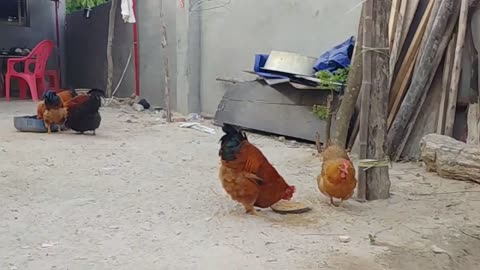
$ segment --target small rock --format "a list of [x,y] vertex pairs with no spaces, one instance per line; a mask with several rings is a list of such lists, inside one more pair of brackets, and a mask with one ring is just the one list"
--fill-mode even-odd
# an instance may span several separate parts
[[139,112],[145,110],[144,106],[140,104],[136,103],[132,105],[132,107],[134,110]]
[[175,117],[177,118],[173,118],[173,122],[186,122],[186,118],[184,117]]
[[109,229],[119,229],[119,226],[109,226]]
[[127,119],[126,122],[129,123],[138,123],[138,121],[130,119]]
[[351,241],[351,237],[347,236],[339,236],[339,241],[343,243],[349,243]]
[[281,142],[285,142],[286,138],[284,136],[280,136],[279,138],[278,136],[278,140]]
[[436,254],[448,254],[448,252],[435,245],[432,245],[431,248],[432,252],[434,252]]
[[43,248],[47,248],[52,247],[58,244],[57,242],[53,243],[44,243],[40,246]]

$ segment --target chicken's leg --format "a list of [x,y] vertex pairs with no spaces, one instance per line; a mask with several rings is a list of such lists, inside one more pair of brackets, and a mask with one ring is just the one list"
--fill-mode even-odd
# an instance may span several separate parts
[[256,210],[253,205],[244,205],[247,214],[258,215],[258,212],[257,214]]
[[340,206],[338,205],[334,202],[333,197],[330,197],[330,201],[333,206],[338,207]]

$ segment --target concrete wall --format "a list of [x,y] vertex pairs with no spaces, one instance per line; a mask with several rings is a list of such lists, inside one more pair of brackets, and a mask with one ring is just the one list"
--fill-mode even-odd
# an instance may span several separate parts
[[[30,19],[30,27],[12,26],[0,24],[0,48],[4,48],[8,49],[12,47],[25,47],[32,48],[41,41],[47,39],[53,40],[56,44],[55,11],[55,3],[50,0],[36,0],[32,1],[27,1]],[[62,62],[63,70],[65,70],[65,58],[64,51],[65,46],[64,39],[64,34],[65,30],[63,26],[65,21],[65,6],[64,1],[61,1],[59,11],[60,35],[61,46],[60,53],[62,57]],[[57,53],[56,49],[50,57],[48,67],[54,69],[57,65],[56,57]]]
[[[67,68],[67,84],[72,87],[79,88],[95,88],[106,89],[107,79],[107,62],[106,53],[108,34],[109,11],[112,4],[108,3],[94,8],[91,19],[85,19],[82,11],[75,12],[67,15],[67,32],[66,36],[68,67]],[[115,30],[113,44],[113,65],[114,63],[113,84],[114,90],[120,79],[121,75],[127,64],[130,53],[132,54],[125,76],[115,95],[121,97],[130,96],[135,90],[133,44],[132,25],[124,23],[121,17],[120,8],[119,4],[116,14]]]
[[[146,98],[151,104],[165,106],[164,98],[165,88],[165,57],[168,56],[169,68],[169,84],[172,108],[176,110],[176,83],[177,85],[176,76],[177,63],[176,52],[176,14],[175,12],[177,1],[165,0],[159,0],[155,1],[137,1],[139,41],[140,82],[140,90],[141,96]],[[165,24],[167,28],[167,44],[165,48],[162,47],[163,38],[162,37],[162,18],[165,18]]]
[[[268,53],[272,50],[290,51],[310,56],[317,57],[331,47],[345,40],[352,35],[356,35],[359,19],[361,6],[354,8],[360,1],[356,0],[344,0],[340,1],[332,0],[245,0],[239,1],[233,0],[225,7],[201,12],[201,107],[202,111],[210,114],[214,113],[220,100],[224,93],[224,85],[214,80],[218,77],[232,77],[242,79],[247,79],[252,77],[241,70],[252,70],[255,53]],[[213,1],[217,2],[229,2],[227,1]]]

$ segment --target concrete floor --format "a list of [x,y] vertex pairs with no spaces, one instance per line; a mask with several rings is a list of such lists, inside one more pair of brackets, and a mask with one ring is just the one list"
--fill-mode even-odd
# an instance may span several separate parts
[[[478,185],[443,179],[427,173],[417,164],[396,164],[391,171],[392,199],[362,204],[351,200],[338,209],[328,205],[328,199],[318,192],[315,179],[321,164],[312,147],[289,141],[283,142],[273,137],[250,135],[251,141],[260,147],[288,182],[297,186],[296,200],[309,204],[314,211],[300,215],[279,215],[265,209],[260,217],[245,215],[243,208],[231,201],[222,189],[217,176],[219,161],[217,155],[220,130],[214,135],[163,123],[159,115],[147,112],[137,113],[128,108],[102,108],[103,123],[95,136],[77,135],[69,131],[59,134],[20,133],[13,128],[12,119],[14,115],[34,114],[36,104],[28,102],[0,102],[0,158],[0,269],[44,270],[143,269],[367,269],[477,269],[480,259],[480,241],[474,238],[480,231],[480,195],[466,190],[480,190]],[[417,195],[423,193],[437,193],[445,191],[462,191],[452,194]],[[349,236],[351,241],[343,244],[338,236]]]

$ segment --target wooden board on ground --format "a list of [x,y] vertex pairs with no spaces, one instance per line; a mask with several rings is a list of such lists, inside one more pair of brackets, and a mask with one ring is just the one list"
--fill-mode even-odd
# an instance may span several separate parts
[[[325,142],[326,121],[319,119],[312,111],[313,104],[326,105],[328,96],[332,91],[318,90],[304,90],[300,91],[294,88],[288,83],[276,85],[272,87],[261,81],[252,81],[250,82],[243,82],[229,85],[218,107],[215,117],[215,124],[220,125],[227,123],[250,129],[311,141],[315,141],[316,134],[319,133],[321,143]],[[337,100],[336,97],[332,105],[336,108]],[[332,129],[333,131],[336,123],[332,123]]]

